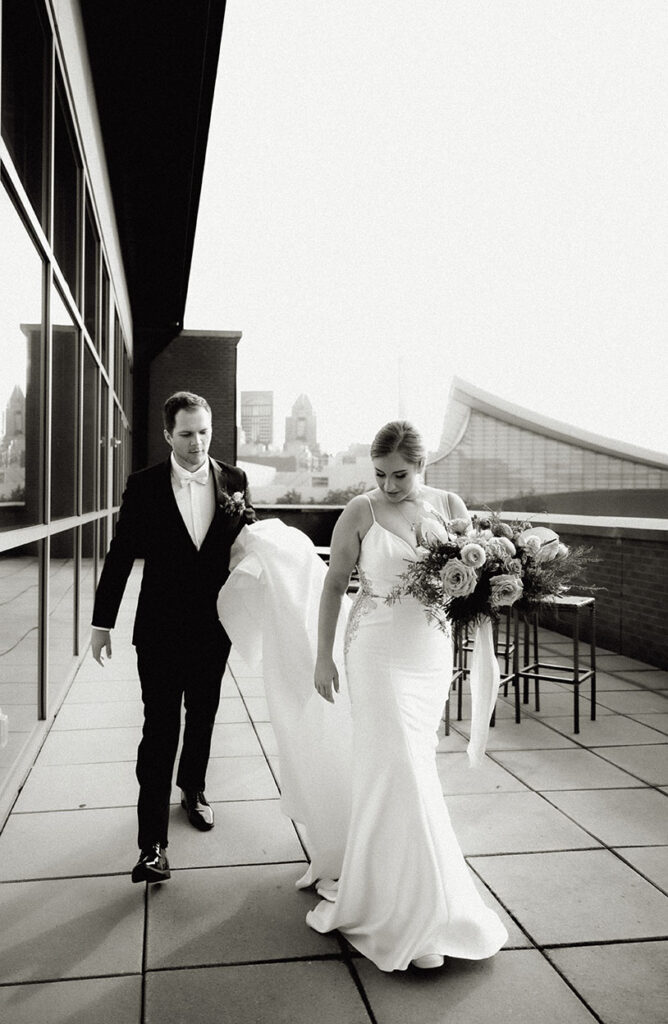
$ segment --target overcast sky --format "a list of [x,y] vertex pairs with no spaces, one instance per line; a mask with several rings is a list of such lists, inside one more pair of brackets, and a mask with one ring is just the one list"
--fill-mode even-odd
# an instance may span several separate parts
[[451,378],[454,374],[521,406],[601,434],[657,450],[668,451],[668,187],[666,177],[668,150],[668,2],[661,0],[228,0],[185,322],[187,329],[240,330],[238,388],[275,391],[275,438],[282,443],[284,417],[301,391],[311,398],[323,447],[331,451],[372,437],[378,426],[401,412],[422,428],[429,448],[437,446]]

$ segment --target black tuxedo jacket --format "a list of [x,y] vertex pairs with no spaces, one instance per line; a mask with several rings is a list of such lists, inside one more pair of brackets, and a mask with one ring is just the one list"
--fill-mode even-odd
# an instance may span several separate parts
[[[228,576],[231,545],[245,523],[254,517],[248,494],[246,474],[241,469],[211,460],[216,499],[214,518],[199,551],[193,544],[176,502],[171,479],[171,461],[169,457],[165,462],[130,475],[125,490],[114,537],[107,554],[97,588],[93,616],[93,625],[109,628],[114,626],[126,583],[135,559],[144,559],[144,566],[132,641],[136,645],[174,642],[199,643],[223,634],[216,608],[218,592]],[[243,492],[248,514],[230,514],[223,506],[234,492]]]

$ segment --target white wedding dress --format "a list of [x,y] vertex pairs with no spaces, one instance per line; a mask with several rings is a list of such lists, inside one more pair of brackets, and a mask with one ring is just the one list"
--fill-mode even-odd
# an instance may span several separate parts
[[[265,683],[276,691],[269,698],[271,717],[279,739],[284,810],[306,826],[311,866],[298,886],[315,885],[324,897],[305,919],[318,932],[337,930],[383,971],[404,970],[414,958],[431,953],[478,960],[496,953],[508,938],[504,925],[478,894],[451,825],[436,768],[437,733],[450,684],[452,668],[452,641],[426,617],[424,608],[410,597],[388,606],[384,599],[416,552],[408,542],[374,522],[362,542],[359,569],[361,586],[345,627],[345,672],[335,649],[343,685],[334,708],[315,695],[320,707],[313,704],[312,676],[315,657],[315,635],[311,640],[311,654],[299,662],[295,680],[288,653],[277,673],[285,677],[279,682],[268,658],[272,627],[285,634],[280,645],[284,652],[292,648],[289,602],[283,600],[275,612],[284,622],[267,623],[266,581],[263,618]],[[247,630],[252,601],[239,602],[239,573],[233,573],[218,602],[221,618],[233,641]],[[279,548],[299,547],[297,581],[310,561],[316,579],[319,573],[302,541],[288,536],[288,528],[273,527]],[[297,582],[293,589],[298,619],[309,620],[303,590]],[[272,554],[265,553],[263,569],[254,576],[275,575]],[[269,527],[268,521],[246,528],[260,548],[259,535]],[[481,703],[485,736],[490,700],[489,693]],[[248,536],[245,555],[238,562],[238,569],[249,565]],[[348,716],[347,677],[353,721]],[[327,770],[314,770],[319,760]]]

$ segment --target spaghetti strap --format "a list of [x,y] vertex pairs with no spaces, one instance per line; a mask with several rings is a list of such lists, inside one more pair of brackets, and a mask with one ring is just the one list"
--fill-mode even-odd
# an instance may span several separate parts
[[448,521],[452,520],[452,515],[450,507],[449,496],[449,492],[444,492],[445,497],[445,501],[446,517]]
[[368,500],[372,516],[373,521],[375,524],[376,520],[375,515],[373,508],[373,504],[368,494],[366,492],[364,495],[367,499]]

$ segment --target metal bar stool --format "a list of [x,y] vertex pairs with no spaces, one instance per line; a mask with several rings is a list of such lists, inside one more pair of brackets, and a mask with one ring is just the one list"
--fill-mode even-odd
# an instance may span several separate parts
[[[516,711],[516,721],[519,722],[519,691],[521,682],[523,690],[523,702],[528,704],[530,681],[534,682],[535,711],[540,711],[540,681],[564,683],[573,686],[573,700],[574,734],[579,733],[580,716],[579,705],[580,684],[590,680],[591,721],[596,720],[596,661],[595,638],[595,598],[568,594],[544,599],[541,603],[543,608],[552,608],[558,612],[564,609],[573,614],[572,662],[570,666],[541,661],[538,640],[538,629],[539,609],[532,611],[524,620],[523,645],[523,665],[517,668]],[[580,614],[586,611],[589,615],[589,665],[583,669],[580,656]],[[519,649],[519,616],[516,611],[516,635],[515,660],[518,661]]]
[[[509,681],[515,686],[516,721],[520,722],[519,699],[519,686],[517,679],[518,662],[515,653],[518,647],[517,631],[519,627],[512,617],[511,608],[506,608],[503,617],[503,630],[500,629],[501,622],[494,623],[494,647],[495,653],[500,662],[501,676],[500,682],[506,695]],[[455,627],[453,634],[454,641],[453,672],[450,692],[445,709],[445,736],[449,735],[450,717],[450,694],[457,691],[457,720],[461,722],[463,715],[463,684],[470,672],[468,657],[473,651],[473,640],[467,627]],[[495,710],[490,718],[490,726],[495,726]]]

